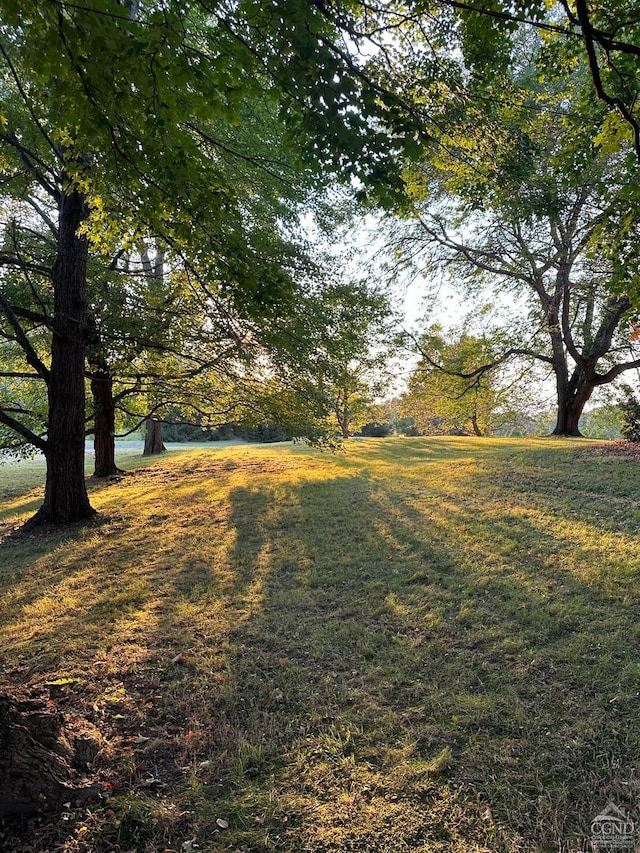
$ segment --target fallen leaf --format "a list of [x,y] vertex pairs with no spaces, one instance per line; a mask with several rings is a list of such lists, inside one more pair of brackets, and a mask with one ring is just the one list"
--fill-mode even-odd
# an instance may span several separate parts
[[[195,777],[198,782],[205,785],[209,784],[214,778],[214,774],[210,773],[202,773],[204,774],[199,774]],[[182,768],[187,770],[190,768]]]

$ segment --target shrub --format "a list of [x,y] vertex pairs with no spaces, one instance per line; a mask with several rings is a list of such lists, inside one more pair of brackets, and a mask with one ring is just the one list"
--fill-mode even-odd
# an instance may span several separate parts
[[416,436],[420,435],[420,432],[413,417],[403,417],[397,419],[395,423],[395,430],[399,435],[410,436]]
[[361,435],[369,437],[386,437],[391,433],[392,427],[390,423],[386,423],[382,424],[378,423],[366,423],[361,429]]
[[291,440],[291,436],[284,428],[277,424],[261,424],[254,427],[244,429],[240,432],[244,439],[251,442],[266,443],[285,441]]
[[633,442],[640,442],[640,402],[635,396],[630,394],[621,404],[623,415],[621,429],[621,433],[626,440]]

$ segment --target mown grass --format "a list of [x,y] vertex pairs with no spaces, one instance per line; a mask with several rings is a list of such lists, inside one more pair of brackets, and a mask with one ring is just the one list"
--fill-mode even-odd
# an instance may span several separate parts
[[[610,800],[634,814],[640,789],[639,466],[585,441],[445,439],[351,440],[345,454],[329,455],[297,446],[247,447],[177,453],[135,468],[117,483],[92,485],[92,502],[103,515],[99,524],[26,537],[8,535],[0,548],[0,675],[5,683],[41,689],[60,677],[71,681],[55,688],[55,698],[66,711],[93,720],[109,743],[95,766],[104,788],[103,802],[42,825],[3,830],[13,849],[61,851],[323,851],[544,853],[588,837],[591,820]],[[2,495],[0,522],[9,534],[33,509],[34,493]]]

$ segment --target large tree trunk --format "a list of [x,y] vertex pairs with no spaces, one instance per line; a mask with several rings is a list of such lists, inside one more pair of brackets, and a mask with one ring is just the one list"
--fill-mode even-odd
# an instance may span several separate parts
[[556,381],[556,397],[557,401],[556,424],[551,434],[555,436],[580,437],[579,423],[584,407],[592,392],[593,386],[589,387],[584,373],[577,365],[571,377],[569,372],[556,301],[547,310],[547,321],[549,326],[553,360],[552,364]]
[[582,412],[577,412],[574,406],[569,406],[558,410],[556,424],[551,434],[554,436],[577,437],[582,437],[579,427],[579,422]]
[[113,380],[108,371],[104,370],[93,374],[91,381],[94,409],[94,449],[95,455],[94,476],[102,478],[122,473],[115,463],[115,406],[113,398]]
[[162,439],[162,422],[150,417],[146,422],[146,435],[143,456],[157,455],[167,450]]
[[78,192],[62,195],[59,211],[59,228],[57,254],[52,273],[54,293],[54,312],[52,323],[51,369],[48,389],[49,421],[46,458],[47,468],[44,503],[31,522],[36,523],[70,523],[92,517],[95,513],[89,502],[85,482],[84,466],[85,458],[85,390],[84,379],[87,314],[86,281],[88,250],[87,238],[77,232],[88,214],[86,202]]
[[584,408],[591,396],[595,387],[594,383],[583,380],[577,389],[569,387],[565,389],[563,394],[559,395],[556,425],[551,434],[555,436],[582,437],[579,424]]

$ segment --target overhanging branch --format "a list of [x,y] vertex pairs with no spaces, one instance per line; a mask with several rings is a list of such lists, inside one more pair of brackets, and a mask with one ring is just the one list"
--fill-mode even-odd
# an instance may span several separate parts
[[0,422],[11,429],[18,434],[28,442],[39,449],[46,455],[48,446],[46,440],[35,433],[23,424],[14,418],[4,409],[0,406]]

